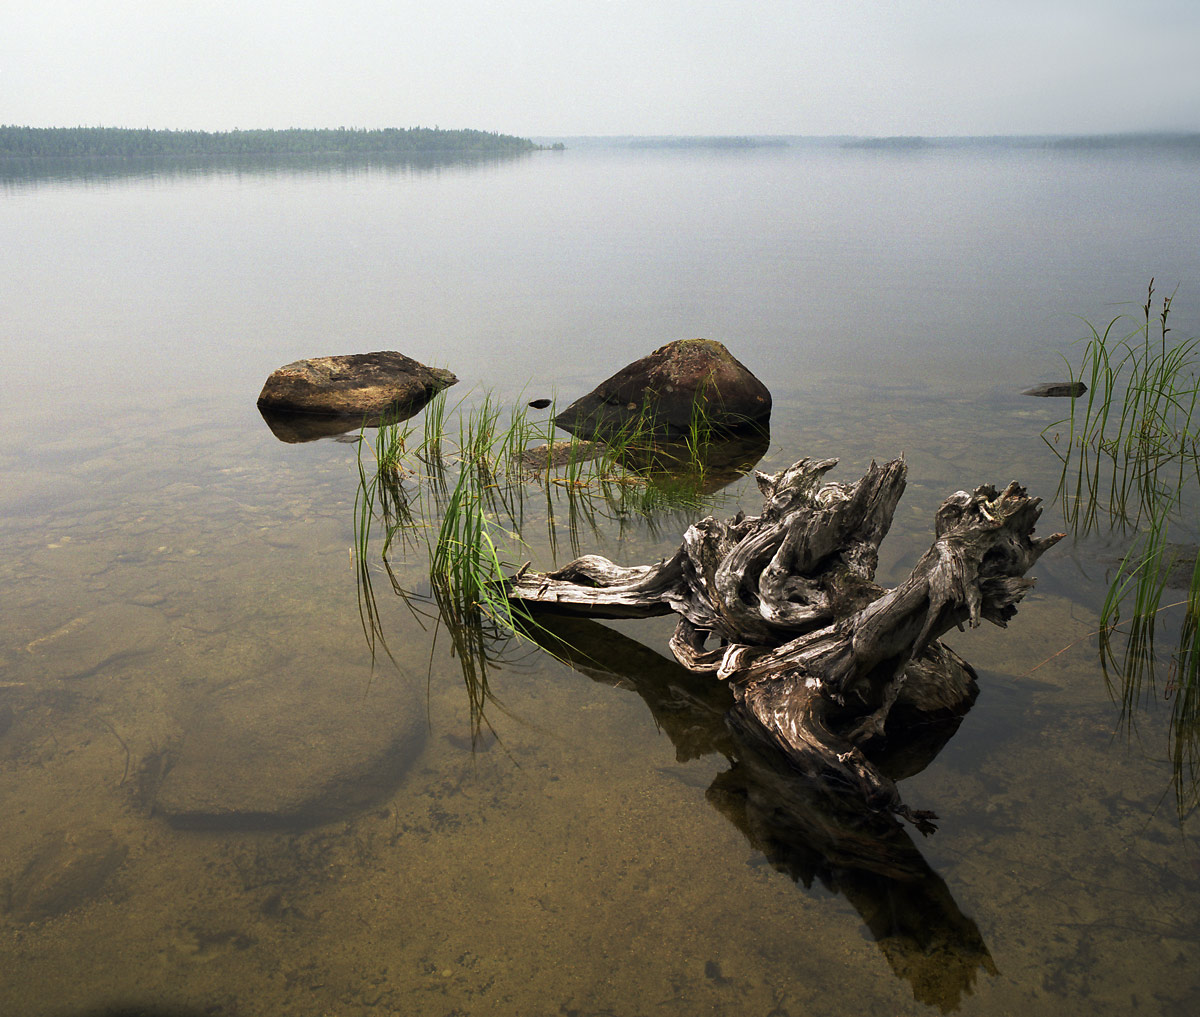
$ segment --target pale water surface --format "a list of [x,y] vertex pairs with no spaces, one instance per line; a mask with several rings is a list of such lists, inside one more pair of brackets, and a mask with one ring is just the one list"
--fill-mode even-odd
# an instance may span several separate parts
[[[545,395],[566,401],[670,338],[719,338],[774,392],[769,470],[805,455],[842,457],[837,477],[851,481],[871,459],[907,455],[910,484],[885,547],[881,579],[893,582],[929,544],[934,507],[954,489],[1017,478],[1051,502],[1058,463],[1038,435],[1064,405],[1020,397],[1023,387],[1064,374],[1059,354],[1085,331],[1076,314],[1102,322],[1142,299],[1149,276],[1175,297],[1175,329],[1200,334],[1200,162],[1145,153],[1065,153],[1009,148],[875,152],[821,148],[667,152],[598,147],[473,166],[358,166],[8,179],[0,185],[0,533],[0,1013],[60,1016],[134,1005],[219,1015],[730,1014],[1193,1014],[1200,1003],[1200,845],[1195,817],[1175,813],[1165,709],[1146,709],[1130,735],[1105,687],[1091,634],[1120,537],[1061,543],[1038,567],[1039,584],[1007,632],[989,627],[950,640],[981,672],[982,696],[940,756],[901,786],[907,801],[941,815],[939,832],[905,848],[905,879],[849,869],[812,848],[768,844],[723,754],[719,702],[681,737],[671,703],[654,697],[679,677],[665,660],[669,621],[622,623],[597,636],[609,668],[572,668],[526,644],[491,673],[490,731],[473,743],[468,696],[444,632],[408,610],[380,571],[375,585],[395,666],[363,639],[353,561],[356,445],[332,440],[284,445],[261,421],[254,399],[270,370],[297,357],[390,348],[457,372],[467,407],[489,390],[506,405]],[[583,529],[580,546],[633,564],[676,546],[684,520]],[[526,534],[535,566],[552,562],[544,509],[530,507]],[[428,592],[420,554],[393,556],[402,587]],[[757,509],[753,483],[740,481],[713,510]],[[1049,503],[1041,530],[1060,528],[1059,507]],[[560,527],[558,560],[573,553]]]

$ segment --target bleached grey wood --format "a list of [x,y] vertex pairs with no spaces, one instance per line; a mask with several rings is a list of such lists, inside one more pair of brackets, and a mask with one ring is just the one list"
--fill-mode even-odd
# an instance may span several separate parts
[[689,527],[676,554],[654,565],[623,567],[591,554],[550,573],[522,572],[507,582],[512,599],[596,617],[636,617],[675,613],[680,616],[669,646],[684,667],[729,682],[737,701],[729,722],[784,754],[802,771],[840,781],[862,793],[873,808],[885,807],[924,823],[901,804],[893,784],[873,767],[862,749],[887,732],[887,720],[896,705],[926,713],[966,709],[977,691],[972,669],[937,638],[949,629],[988,620],[1004,626],[1033,582],[1023,576],[1062,534],[1033,538],[1040,503],[1015,482],[1001,491],[987,485],[947,497],[935,514],[935,541],[901,584],[886,592],[874,583],[879,544],[886,535],[906,481],[903,458],[875,465],[854,485],[822,481],[837,461],[803,459],[777,474],[756,474],[765,502],[760,516],[701,520]]

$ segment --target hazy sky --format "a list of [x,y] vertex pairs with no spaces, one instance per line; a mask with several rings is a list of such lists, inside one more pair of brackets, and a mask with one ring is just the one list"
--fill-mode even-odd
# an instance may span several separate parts
[[1149,129],[1200,129],[1200,0],[467,0],[5,0],[0,15],[0,123],[46,126],[100,125],[227,129],[236,127],[399,126],[473,127],[522,135],[619,134],[922,134],[1077,133]]

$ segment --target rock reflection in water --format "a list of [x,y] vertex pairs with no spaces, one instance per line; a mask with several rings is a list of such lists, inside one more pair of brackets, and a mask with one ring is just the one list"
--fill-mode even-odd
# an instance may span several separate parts
[[421,410],[429,400],[425,400],[384,414],[346,415],[317,414],[282,411],[259,407],[259,411],[268,427],[279,441],[289,444],[307,443],[325,438],[335,438],[368,428],[377,428],[409,419]]
[[289,444],[307,443],[324,438],[334,438],[356,432],[366,427],[380,427],[384,422],[382,418],[359,418],[310,414],[280,413],[259,408],[264,421],[279,441]]
[[[894,973],[911,984],[914,999],[946,1012],[955,1011],[972,991],[979,969],[993,976],[998,971],[975,922],[962,913],[944,881],[933,871],[903,825],[892,814],[866,811],[857,795],[842,796],[827,782],[810,778],[764,750],[761,742],[745,743],[724,719],[734,700],[726,686],[697,676],[640,643],[594,621],[541,613],[526,634],[578,671],[599,682],[638,692],[674,745],[680,763],[709,754],[722,754],[731,764],[711,782],[705,797],[778,870],[809,889],[815,882],[844,897],[855,907]],[[910,733],[902,740],[893,737],[875,761],[893,780],[913,775],[929,764],[957,729],[961,715],[909,729],[898,715],[893,728]]]
[[747,474],[765,455],[770,445],[770,430],[768,424],[749,426],[740,432],[715,434],[694,445],[682,440],[660,441],[646,448],[632,448],[625,451],[622,457],[627,467],[652,482],[669,485],[694,480],[697,494],[714,494]]

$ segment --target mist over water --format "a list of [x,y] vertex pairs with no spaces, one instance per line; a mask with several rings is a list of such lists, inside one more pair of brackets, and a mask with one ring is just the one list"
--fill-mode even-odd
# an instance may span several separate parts
[[680,152],[602,149],[532,155],[512,162],[423,167],[367,165],[270,174],[256,167],[192,176],[10,184],[3,206],[8,234],[21,239],[3,250],[9,328],[5,367],[31,382],[20,390],[36,393],[44,360],[55,355],[151,358],[138,378],[208,392],[240,368],[251,387],[280,361],[315,350],[398,346],[422,360],[450,359],[464,380],[523,385],[553,356],[568,383],[583,384],[670,338],[698,335],[726,340],[752,369],[772,369],[776,385],[802,386],[816,373],[921,378],[935,370],[988,379],[1024,373],[1020,357],[1060,348],[1081,332],[1073,314],[1102,318],[1120,301],[1139,301],[1150,274],[1165,288],[1184,285],[1176,313],[1190,314],[1185,287],[1200,274],[1194,242],[1194,161],[1180,158],[1010,149],[880,151],[827,149]]

